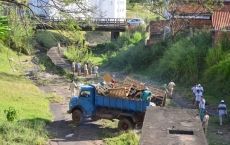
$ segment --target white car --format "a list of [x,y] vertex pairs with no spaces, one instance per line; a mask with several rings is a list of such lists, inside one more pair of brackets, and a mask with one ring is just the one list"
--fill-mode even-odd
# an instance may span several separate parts
[[126,25],[130,26],[131,25],[139,25],[144,24],[144,21],[140,18],[135,18],[133,19],[132,19],[127,22],[126,21]]

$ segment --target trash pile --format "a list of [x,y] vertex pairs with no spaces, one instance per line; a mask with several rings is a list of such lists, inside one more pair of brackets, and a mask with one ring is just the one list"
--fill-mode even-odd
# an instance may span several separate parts
[[[128,76],[127,76],[123,82],[112,82],[112,77],[108,74],[106,74],[103,78],[106,83],[99,85],[100,86],[95,86],[97,94],[104,96],[112,97],[116,97],[121,98],[135,100],[140,100],[140,95],[141,95],[143,90],[145,90],[147,86],[146,87],[144,83],[139,82]],[[150,87],[148,87],[149,91],[153,92],[152,93],[151,102],[155,102],[158,105],[163,106],[165,105],[166,93],[165,91],[156,88]]]

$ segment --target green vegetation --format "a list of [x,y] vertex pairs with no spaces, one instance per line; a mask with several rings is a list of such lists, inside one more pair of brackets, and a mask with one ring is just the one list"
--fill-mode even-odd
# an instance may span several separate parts
[[102,122],[105,127],[100,133],[100,136],[103,140],[105,144],[106,145],[138,145],[138,144],[140,137],[135,133],[131,131],[125,132],[118,131],[117,128],[118,120],[116,120],[113,122],[109,120],[105,119],[101,119],[100,122]]
[[[21,73],[21,69],[25,67],[26,64],[21,64],[17,58],[17,55],[9,49],[0,44],[1,49],[0,58],[1,62],[0,67],[0,101],[0,118],[0,136],[1,144],[15,144],[32,145],[46,144],[48,137],[48,133],[45,128],[45,124],[51,120],[51,115],[49,111],[49,100],[53,99],[53,95],[49,94],[45,94],[41,91],[29,80]],[[21,56],[21,62],[29,58],[25,56]],[[12,62],[10,63],[9,62],[6,54],[12,58]],[[14,65],[9,65],[14,64],[18,66],[15,72],[13,69]],[[9,118],[5,115],[10,114],[9,113],[13,116]],[[15,110],[17,113],[17,117],[13,115]],[[8,122],[9,119],[13,121],[15,122]],[[9,110],[10,107],[13,107],[14,109]],[[3,110],[6,110],[6,114],[5,114]]]

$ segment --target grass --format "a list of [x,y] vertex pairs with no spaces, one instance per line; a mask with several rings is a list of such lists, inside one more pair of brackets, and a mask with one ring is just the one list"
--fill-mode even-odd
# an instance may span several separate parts
[[[24,76],[21,69],[25,67],[24,64],[20,64],[15,53],[9,50],[0,44],[1,46],[0,61],[1,59],[0,70],[0,111],[0,141],[3,145],[8,144],[16,144],[31,145],[46,144],[48,137],[48,133],[45,128],[45,124],[51,121],[52,116],[49,111],[49,100],[54,97],[50,94],[45,94],[36,87],[34,83],[33,83]],[[18,111],[18,116],[15,121],[11,123],[7,121],[6,115],[3,110],[8,110],[10,107],[14,107],[15,110]],[[17,65],[17,70],[13,71],[11,67],[6,54],[13,59],[11,63]],[[30,59],[29,57],[25,56],[21,56],[19,60],[24,61]]]
[[[229,133],[230,129],[229,122],[230,121],[229,118],[224,120],[223,122],[223,126],[219,126],[219,117],[214,117],[210,116],[209,125],[207,130],[207,134],[206,135],[209,145],[228,145],[230,144]],[[218,134],[218,132],[222,132],[222,134]]]
[[118,121],[119,120],[116,120],[113,122],[109,120],[105,119],[101,119],[100,122],[102,122],[104,124],[104,128],[102,130],[99,134],[100,136],[103,140],[105,145],[138,145],[138,143],[140,138],[141,137],[132,131],[124,132],[118,131],[117,127]]

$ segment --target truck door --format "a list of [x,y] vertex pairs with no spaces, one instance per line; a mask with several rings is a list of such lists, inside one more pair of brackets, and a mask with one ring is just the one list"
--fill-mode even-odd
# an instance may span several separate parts
[[91,116],[93,111],[94,111],[95,107],[93,106],[95,106],[92,98],[93,96],[91,95],[94,95],[90,93],[92,92],[88,90],[83,90],[80,92],[79,99],[79,105],[83,108],[85,113],[84,115],[89,116]]

